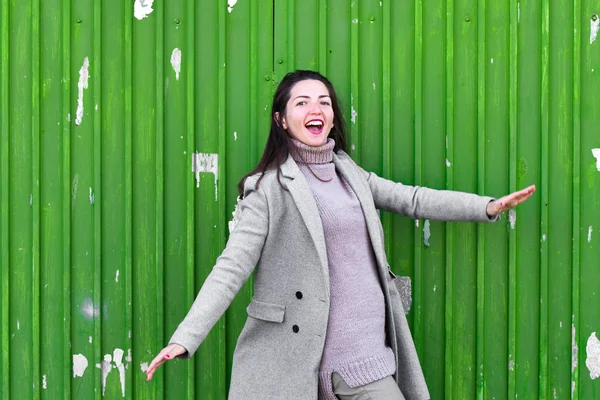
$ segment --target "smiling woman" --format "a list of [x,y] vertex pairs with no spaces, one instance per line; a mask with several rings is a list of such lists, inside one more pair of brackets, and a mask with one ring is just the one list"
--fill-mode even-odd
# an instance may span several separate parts
[[296,71],[285,76],[274,95],[270,133],[260,162],[238,185],[240,193],[236,226],[231,232],[227,245],[201,289],[191,309],[172,337],[169,344],[155,357],[146,372],[149,381],[160,365],[174,357],[191,358],[255,268],[253,298],[247,309],[248,317],[234,352],[229,399],[357,399],[366,394],[372,399],[429,399],[429,394],[406,319],[395,277],[389,268],[378,209],[390,211],[416,219],[487,222],[496,220],[499,213],[513,207],[530,197],[534,190],[533,186],[497,200],[472,194],[407,186],[381,178],[360,168],[346,153],[345,125],[334,88],[325,77],[313,71]]

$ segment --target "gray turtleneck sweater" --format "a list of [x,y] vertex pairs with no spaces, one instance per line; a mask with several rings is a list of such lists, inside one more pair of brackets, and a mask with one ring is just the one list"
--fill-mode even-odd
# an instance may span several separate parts
[[385,309],[384,296],[378,279],[376,263],[361,206],[349,184],[338,174],[332,161],[335,142],[329,138],[327,143],[319,147],[310,147],[294,139],[291,153],[307,180],[315,198],[321,217],[329,265],[330,285],[330,311],[324,349],[320,369],[319,398],[335,400],[330,376],[337,371],[350,387],[365,385],[395,373],[395,361],[392,349],[386,345],[385,328]]

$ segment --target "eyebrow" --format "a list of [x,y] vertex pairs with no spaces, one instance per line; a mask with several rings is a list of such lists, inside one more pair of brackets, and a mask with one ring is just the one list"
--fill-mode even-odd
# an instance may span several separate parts
[[[300,95],[296,97],[293,99],[295,100],[299,98],[310,98],[310,96],[304,95]],[[322,95],[318,96],[318,98],[320,98],[331,97],[328,95]]]

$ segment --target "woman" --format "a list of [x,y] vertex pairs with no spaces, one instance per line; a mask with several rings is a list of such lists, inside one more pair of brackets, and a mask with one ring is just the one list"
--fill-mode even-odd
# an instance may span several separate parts
[[495,221],[500,213],[526,200],[536,190],[533,186],[497,200],[464,193],[405,186],[363,171],[346,153],[345,125],[334,89],[325,77],[313,71],[296,71],[285,76],[274,95],[271,130],[264,153],[257,167],[241,180],[238,222],[232,231],[226,247],[201,289],[191,309],[165,348],[153,360],[146,373],[149,381],[160,365],[175,357],[190,358],[230,304],[255,267],[254,296],[247,309],[249,317],[239,337],[234,355],[229,398],[234,399],[377,399],[428,399],[429,395],[400,301],[384,251],[383,233],[377,209],[391,211],[414,218],[460,221]]

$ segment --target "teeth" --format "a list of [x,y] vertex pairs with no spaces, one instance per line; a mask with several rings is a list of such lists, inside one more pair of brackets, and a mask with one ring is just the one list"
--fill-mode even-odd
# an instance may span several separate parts
[[319,121],[313,121],[309,122],[306,126],[319,126],[319,127],[323,125],[323,123]]

